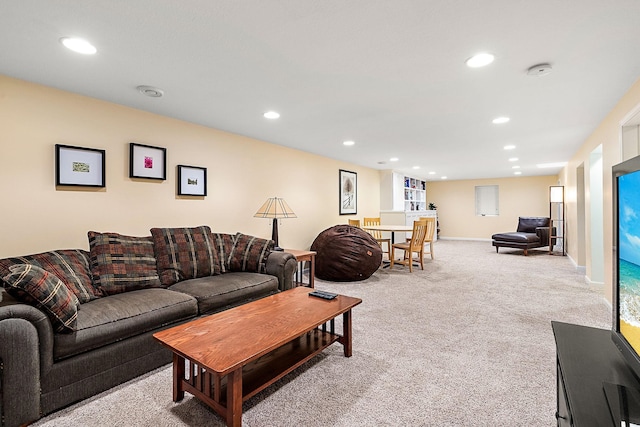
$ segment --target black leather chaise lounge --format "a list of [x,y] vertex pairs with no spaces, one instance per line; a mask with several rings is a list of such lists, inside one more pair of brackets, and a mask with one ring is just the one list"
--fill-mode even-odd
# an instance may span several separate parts
[[[494,234],[492,237],[492,245],[496,247],[496,253],[502,247],[516,248],[524,250],[524,256],[528,255],[528,249],[550,246],[549,235],[549,230],[550,218],[546,217],[519,217],[517,232],[509,232]],[[552,239],[551,245],[553,245],[555,239]]]

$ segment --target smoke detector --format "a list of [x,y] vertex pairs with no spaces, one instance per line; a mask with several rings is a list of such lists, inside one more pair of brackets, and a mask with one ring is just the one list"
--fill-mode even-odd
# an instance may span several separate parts
[[152,86],[142,85],[138,86],[137,85],[137,90],[141,93],[146,96],[159,98],[163,96],[164,94],[163,90],[160,89]]
[[549,74],[552,70],[552,68],[550,64],[546,63],[542,64],[534,65],[527,70],[527,75],[532,76],[543,76]]

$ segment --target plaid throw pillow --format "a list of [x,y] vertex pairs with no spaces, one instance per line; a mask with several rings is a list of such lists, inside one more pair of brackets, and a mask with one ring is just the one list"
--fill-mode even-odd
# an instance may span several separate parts
[[266,272],[266,262],[267,258],[275,246],[275,241],[237,233],[234,240],[234,244],[229,257],[229,267],[230,271],[247,272],[255,272],[262,273]]
[[89,230],[88,235],[90,250],[90,259],[93,282],[105,295],[109,295],[141,289],[162,287],[157,270],[152,237],[136,237],[121,235],[117,233],[100,233]]
[[152,228],[151,232],[153,240],[158,272],[162,285],[168,286],[181,281],[189,279],[216,275],[220,274],[220,265],[213,241],[214,241],[210,228],[205,226],[190,228]]
[[19,257],[0,259],[0,277],[4,276],[10,273],[10,267],[17,264],[31,264],[37,266],[59,278],[76,296],[81,304],[102,296],[99,290],[93,286],[89,262],[89,252],[82,250],[56,250],[47,252]]
[[235,237],[234,235],[221,233],[213,233],[215,247],[217,252],[220,265],[220,269],[221,273],[225,273],[230,271],[229,261],[229,257],[233,248]]
[[10,273],[2,278],[7,284],[6,291],[20,301],[34,306],[44,311],[49,318],[56,332],[69,333],[74,331],[77,323],[77,308],[79,304],[78,299],[59,278],[35,265],[25,264],[20,264],[9,267]]

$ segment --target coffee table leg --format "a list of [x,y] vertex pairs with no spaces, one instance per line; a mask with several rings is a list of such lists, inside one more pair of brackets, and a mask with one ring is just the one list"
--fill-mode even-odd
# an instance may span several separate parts
[[173,357],[173,401],[176,402],[181,401],[184,397],[184,391],[182,388],[182,382],[184,378],[185,374],[185,359],[174,352]]
[[242,368],[240,368],[228,374],[227,379],[227,416],[226,418],[227,426],[234,427],[241,427],[242,423],[242,405],[243,401],[242,394]]
[[352,327],[351,310],[349,310],[343,314],[343,331],[342,342],[344,349],[344,353],[345,357],[352,357]]

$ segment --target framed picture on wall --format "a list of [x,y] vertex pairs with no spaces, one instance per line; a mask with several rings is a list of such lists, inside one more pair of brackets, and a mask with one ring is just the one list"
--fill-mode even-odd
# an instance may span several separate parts
[[56,144],[55,149],[56,175],[56,186],[75,186],[98,187],[105,187],[105,150],[87,148]]
[[339,169],[339,198],[340,202],[339,213],[341,215],[346,215],[357,214],[357,175],[355,172]]
[[207,196],[207,172],[206,168],[182,165],[177,165],[178,185],[177,194],[180,195],[203,196]]
[[166,180],[166,148],[156,147],[134,143],[130,143],[130,161],[129,178],[141,178],[162,180]]

